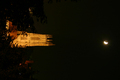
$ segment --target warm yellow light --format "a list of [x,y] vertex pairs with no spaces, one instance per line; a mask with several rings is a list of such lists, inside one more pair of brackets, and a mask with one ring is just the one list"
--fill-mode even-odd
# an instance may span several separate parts
[[7,36],[9,36],[9,33],[7,31]]
[[[10,29],[10,32],[7,32],[7,36],[10,36],[12,40],[10,43],[11,47],[14,48],[12,47],[26,48],[28,46],[32,47],[33,46],[53,46],[56,44],[51,44],[53,43],[49,42],[53,40],[48,38],[52,38],[52,35],[46,34],[40,34],[32,33],[28,33],[24,31],[17,31],[17,26],[12,25],[12,22],[8,20],[6,22],[6,29]],[[30,11],[31,11],[30,7],[29,10]],[[29,26],[30,28],[30,25]]]
[[9,27],[9,21],[7,19],[6,24],[6,28],[8,31]]
[[102,42],[106,45],[109,43],[106,41]]
[[52,42],[52,39],[48,39],[48,37],[52,38],[52,35],[44,34],[28,33],[26,31],[27,36],[21,33],[24,31],[17,31],[17,34],[21,34],[19,35],[18,35],[16,39],[14,39],[10,44],[12,48],[14,45],[18,47],[21,47],[26,48],[28,46],[53,46],[55,45],[50,42],[51,40]]

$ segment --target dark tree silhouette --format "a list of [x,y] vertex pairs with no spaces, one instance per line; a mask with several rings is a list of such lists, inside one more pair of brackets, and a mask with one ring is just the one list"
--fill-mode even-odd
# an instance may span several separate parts
[[[6,39],[6,33],[7,31],[5,27],[6,27],[6,20],[9,20],[13,22],[13,25],[17,25],[19,30],[25,30],[29,27],[27,26],[30,25],[33,27],[35,27],[31,25],[33,25],[33,21],[31,17],[30,16],[29,7],[34,7],[39,5],[39,7],[34,9],[34,12],[37,12],[32,14],[38,16],[36,17],[40,17],[45,18],[42,16],[45,16],[43,10],[43,4],[42,0],[40,1],[40,5],[37,1],[37,4],[35,1],[33,2],[23,0],[19,1],[15,1],[11,0],[9,1],[0,1],[0,80],[21,80],[26,78],[26,80],[30,80],[30,76],[32,75],[27,75],[28,74],[30,74],[31,69],[28,68],[31,66],[27,65],[26,67],[22,65],[20,67],[19,63],[24,63],[26,59],[26,56],[30,56],[24,53],[26,53],[26,49],[22,49],[18,48],[20,49],[13,47],[15,48],[11,48],[9,44],[11,41],[11,39],[8,35],[8,39]],[[38,11],[38,10],[40,9],[41,13],[40,15]],[[22,75],[25,74],[28,76]],[[18,73],[22,73],[21,75]]]
[[[30,1],[24,0],[9,0],[7,1],[4,0],[0,1],[0,80],[32,80],[37,80],[31,77],[31,76],[36,73],[38,73],[38,70],[37,72],[32,70],[30,65],[25,64],[25,61],[29,59],[30,55],[26,54],[26,51],[30,49],[28,48],[24,49],[15,47],[11,48],[9,44],[12,41],[10,37],[8,36],[7,40],[6,38],[8,30],[6,30],[6,20],[9,20],[13,22],[13,25],[16,25],[18,30],[22,30],[25,31],[29,26],[30,25],[33,32],[35,31],[35,27],[33,26],[34,22],[31,16],[37,16],[38,20],[38,22],[40,17],[40,22],[44,24],[45,23],[47,23],[47,18],[44,12],[43,7],[43,0],[34,0]],[[49,0],[48,3],[52,3],[52,0]],[[62,0],[56,0],[56,2],[60,2]],[[70,0],[73,1],[78,1],[76,0]]]
[[4,28],[5,26],[5,21],[8,20],[12,21],[13,23],[13,25],[17,25],[18,27],[18,29],[25,30],[27,29],[30,24],[31,27],[35,27],[31,25],[33,25],[33,22],[34,24],[32,17],[31,19],[31,15],[29,10],[31,7],[31,9],[33,13],[32,15],[34,16],[38,16],[36,17],[40,18],[41,23],[45,23],[47,22],[47,18],[44,13],[43,6],[43,0],[37,1],[30,1],[24,0],[16,1],[11,0],[7,1],[0,1],[0,8],[1,6],[0,13],[0,27]]

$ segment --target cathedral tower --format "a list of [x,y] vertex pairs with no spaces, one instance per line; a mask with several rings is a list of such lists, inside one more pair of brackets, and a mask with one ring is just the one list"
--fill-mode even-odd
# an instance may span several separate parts
[[11,47],[15,46],[16,47],[26,48],[28,46],[32,46],[30,47],[35,46],[52,46],[55,45],[50,42],[51,40],[52,42],[52,39],[48,39],[48,38],[52,38],[52,35],[46,34],[40,34],[32,33],[28,33],[24,31],[17,31],[17,26],[12,25],[12,22],[11,21],[7,21],[6,24],[6,29],[9,29],[10,31],[8,34],[11,38],[13,41],[10,42]]

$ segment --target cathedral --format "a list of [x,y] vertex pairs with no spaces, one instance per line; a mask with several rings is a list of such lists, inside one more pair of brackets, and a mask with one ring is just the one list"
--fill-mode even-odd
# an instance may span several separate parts
[[13,49],[13,45],[15,47],[22,48],[26,48],[27,46],[31,47],[36,46],[51,46],[55,45],[51,43],[53,42],[49,42],[53,40],[48,38],[52,38],[52,35],[47,34],[43,34],[29,33],[25,31],[19,31],[17,30],[17,26],[13,25],[12,26],[12,22],[8,20],[6,22],[6,29],[10,31],[10,32],[7,33],[7,35],[11,37],[12,41],[11,40],[10,44]]

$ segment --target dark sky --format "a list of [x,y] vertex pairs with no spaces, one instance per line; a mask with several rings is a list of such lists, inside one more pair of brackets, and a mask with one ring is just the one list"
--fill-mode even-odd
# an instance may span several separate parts
[[[119,43],[120,38],[119,37],[120,31],[119,33],[118,12],[118,5],[114,2],[110,1],[106,2],[91,0],[81,0],[76,3],[74,2],[67,1],[67,2],[63,1],[58,3],[54,2],[52,4],[44,3],[44,10],[46,15],[48,19],[48,23],[43,25],[38,22],[37,23],[34,16],[35,26],[38,33],[51,34],[53,35],[53,43],[57,45],[53,46],[47,47],[34,47],[34,50],[32,54],[33,58],[35,62],[32,67],[36,70],[40,70],[40,74],[34,76],[40,80],[74,80],[78,79],[85,80],[93,79],[100,80],[108,80],[110,79],[107,79],[112,77],[116,80],[118,80],[119,72]],[[109,43],[109,45],[103,45],[103,40],[107,40]]]

